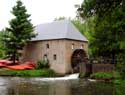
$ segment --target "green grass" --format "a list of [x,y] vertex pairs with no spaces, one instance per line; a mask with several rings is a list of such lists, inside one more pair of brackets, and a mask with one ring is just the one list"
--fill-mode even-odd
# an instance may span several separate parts
[[120,79],[121,76],[120,75],[118,72],[96,72],[98,73],[94,73],[90,75],[90,78],[99,79]]
[[113,83],[116,85],[123,85],[123,83],[125,87],[125,80],[118,79],[114,79],[116,80],[113,80]]
[[54,71],[49,69],[45,69],[33,70],[22,70],[24,71],[14,70],[4,69],[0,69],[0,76],[14,76],[27,77],[55,77],[56,76],[56,72],[55,74]]
[[118,79],[113,81],[114,91],[114,95],[125,95],[125,80]]

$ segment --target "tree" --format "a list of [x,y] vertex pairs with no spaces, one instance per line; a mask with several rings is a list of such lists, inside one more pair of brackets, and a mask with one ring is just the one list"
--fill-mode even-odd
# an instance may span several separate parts
[[17,1],[16,6],[14,6],[11,13],[16,17],[9,22],[10,27],[6,28],[4,32],[5,32],[5,35],[3,36],[3,40],[5,44],[6,57],[13,61],[13,64],[15,64],[15,61],[18,60],[19,60],[20,55],[21,57],[21,52],[20,52],[27,43],[28,42],[34,37],[37,35],[33,32],[33,28],[34,28],[30,21],[32,20],[29,19],[30,15],[26,13],[28,12],[27,11],[25,7],[21,1],[19,1],[21,0]]
[[1,31],[0,32],[0,58],[4,58],[5,56],[4,44],[2,40],[4,34],[3,30]]
[[56,21],[68,19],[66,17],[62,16],[63,17],[55,18],[54,21]]
[[90,44],[91,48],[94,48],[92,52],[94,56],[95,55],[100,56],[104,56],[111,57],[112,55],[112,59],[116,58],[114,57],[120,54],[124,54],[125,50],[125,16],[124,4],[123,0],[84,0],[84,1],[79,9],[78,7],[78,11],[81,17],[87,21],[89,19],[93,17],[94,17],[94,21],[93,30],[90,34],[91,35],[93,39],[90,40]]

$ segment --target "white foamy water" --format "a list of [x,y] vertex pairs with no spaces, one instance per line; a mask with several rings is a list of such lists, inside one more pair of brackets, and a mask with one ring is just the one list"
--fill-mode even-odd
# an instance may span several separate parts
[[63,77],[59,77],[49,78],[36,78],[35,80],[47,81],[51,81],[62,80],[67,80],[78,79],[79,75],[79,73],[77,73],[73,74],[67,75]]
[[76,74],[71,74],[64,77],[64,78],[69,79],[78,79],[79,75],[79,73],[74,73]]

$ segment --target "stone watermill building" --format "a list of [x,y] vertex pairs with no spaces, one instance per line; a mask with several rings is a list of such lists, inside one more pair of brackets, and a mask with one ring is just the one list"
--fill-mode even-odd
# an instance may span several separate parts
[[36,63],[37,63],[38,60],[46,60],[46,58],[49,62],[51,70],[52,69],[56,72],[62,74],[71,73],[73,70],[78,69],[78,65],[80,62],[81,61],[85,59],[83,58],[87,56],[88,42],[88,40],[81,34],[71,22],[67,20],[62,20],[64,21],[55,21],[51,23],[41,24],[36,26],[35,28],[35,32],[39,33],[38,34],[36,38],[32,39],[30,43],[27,44],[27,47],[26,45],[23,52],[23,56],[22,60],[25,61],[32,61]]

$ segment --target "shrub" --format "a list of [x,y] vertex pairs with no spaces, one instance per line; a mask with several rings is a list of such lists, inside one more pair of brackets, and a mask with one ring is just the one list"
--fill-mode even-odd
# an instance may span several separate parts
[[86,78],[90,77],[91,72],[87,72],[85,73],[81,73],[79,74],[79,78]]
[[114,71],[113,74],[113,78],[116,79],[121,79],[121,76],[119,72]]
[[79,78],[84,78],[85,77],[85,73],[80,73],[79,76]]
[[99,79],[113,79],[114,77],[113,72],[96,72],[98,73],[94,73],[90,75],[90,78]]
[[120,74],[122,79],[125,79],[125,63],[121,62],[122,63],[117,63],[115,67],[116,67],[116,69]]
[[39,60],[37,63],[36,69],[49,68],[49,62],[45,60]]
[[119,80],[115,79],[117,80],[113,80],[113,84],[117,85],[121,85],[122,81],[123,80]]

